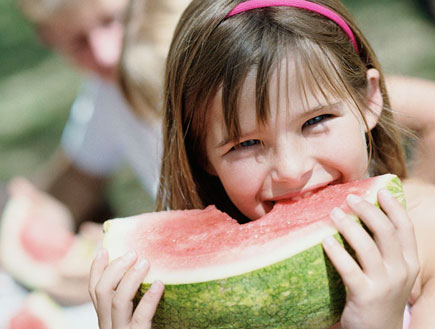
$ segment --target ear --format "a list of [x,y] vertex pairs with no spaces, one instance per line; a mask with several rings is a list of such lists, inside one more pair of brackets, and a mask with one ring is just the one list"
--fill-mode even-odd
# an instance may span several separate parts
[[367,90],[366,107],[364,114],[369,130],[373,129],[376,125],[382,112],[383,108],[383,99],[380,87],[380,72],[376,69],[372,68],[367,71],[367,78],[368,86]]

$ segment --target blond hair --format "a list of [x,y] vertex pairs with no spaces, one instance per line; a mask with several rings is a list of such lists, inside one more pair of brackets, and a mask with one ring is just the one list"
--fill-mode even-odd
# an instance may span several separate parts
[[[328,7],[340,15],[354,32],[359,48],[358,55],[348,37],[338,25],[323,16],[304,10],[285,7],[271,7],[252,11],[226,19],[226,14],[241,0],[194,0],[184,13],[176,30],[169,54],[166,69],[164,109],[164,150],[157,209],[178,209],[201,208],[210,204],[214,204],[234,217],[243,220],[243,216],[231,202],[218,178],[208,174],[205,169],[207,161],[205,154],[205,125],[209,104],[218,91],[222,87],[222,102],[226,127],[230,136],[237,141],[239,130],[237,104],[247,73],[255,69],[256,73],[257,117],[260,122],[266,121],[268,116],[268,82],[273,72],[290,51],[292,57],[296,58],[302,88],[309,88],[313,91],[321,92],[325,89],[333,95],[350,99],[360,111],[368,106],[364,102],[367,91],[366,73],[370,67],[382,72],[381,67],[371,47],[341,2],[334,0],[313,1]],[[383,110],[377,125],[368,135],[371,156],[370,173],[376,175],[391,172],[402,177],[406,175],[403,148],[390,111]],[[390,105],[383,77],[381,72],[380,85],[385,109]]]
[[61,9],[68,3],[73,0],[17,0],[18,5],[21,11],[26,17],[29,21],[36,25],[43,25],[49,20]]
[[134,110],[140,117],[147,118],[160,116],[164,70],[165,61],[174,30],[182,12],[190,0],[132,0],[127,15],[123,49],[120,64],[120,84],[124,94]]

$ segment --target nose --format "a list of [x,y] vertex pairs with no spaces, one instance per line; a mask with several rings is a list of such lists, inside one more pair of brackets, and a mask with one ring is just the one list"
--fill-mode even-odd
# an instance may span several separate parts
[[308,181],[312,174],[314,164],[314,160],[310,155],[310,150],[301,143],[291,144],[287,142],[276,149],[273,164],[272,175],[272,179],[277,182],[287,182],[302,187]]
[[99,26],[94,28],[89,34],[89,44],[94,58],[97,64],[102,67],[110,68],[115,67],[118,63],[120,57],[122,46],[123,27],[121,23],[115,21],[109,25]]

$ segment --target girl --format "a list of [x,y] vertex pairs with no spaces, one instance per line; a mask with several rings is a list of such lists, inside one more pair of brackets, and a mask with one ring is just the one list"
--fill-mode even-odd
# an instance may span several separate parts
[[[389,101],[379,63],[368,43],[338,0],[307,1],[303,0],[193,0],[185,12],[176,30],[167,61],[165,91],[164,157],[158,202],[160,210],[202,208],[213,203],[242,222],[255,220],[271,210],[276,200],[299,198],[309,191],[331,185],[390,172],[405,178],[406,174],[403,152],[389,106]],[[382,211],[351,194],[347,203],[370,229],[371,235],[337,209],[330,214],[334,224],[356,252],[358,263],[332,239],[326,239],[322,245],[348,288],[347,300],[340,322],[333,328],[396,329],[409,327],[409,305],[412,310],[411,329],[435,327],[435,318],[430,314],[435,305],[435,264],[430,258],[435,249],[431,239],[435,226],[428,209],[435,197],[434,187],[406,181],[405,186],[413,225],[404,209],[384,190],[378,196]],[[102,329],[117,328],[151,328],[151,321],[164,288],[162,282],[156,281],[133,312],[131,301],[150,264],[131,253],[107,265],[107,251],[101,250],[93,263],[89,287]]]

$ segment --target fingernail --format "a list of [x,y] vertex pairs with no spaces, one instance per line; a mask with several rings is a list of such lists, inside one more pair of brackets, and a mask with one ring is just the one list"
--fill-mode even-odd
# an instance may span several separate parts
[[104,253],[104,249],[103,248],[99,248],[96,255],[96,258],[99,259],[103,258]]
[[331,216],[333,220],[337,220],[339,221],[343,219],[346,215],[345,214],[340,208],[336,207],[332,210],[331,215]]
[[353,194],[349,194],[347,197],[347,199],[348,203],[352,204],[356,204],[362,201],[362,198],[358,196]]
[[154,281],[151,286],[149,290],[153,292],[155,292],[159,291],[162,284],[161,282],[157,280],[158,281]]
[[133,267],[137,270],[142,270],[147,265],[147,261],[143,258],[140,258]]
[[383,195],[381,196],[386,198],[390,198],[394,197],[392,195],[387,189],[383,188],[379,191],[379,194]]
[[336,244],[337,242],[332,236],[328,236],[322,240],[323,244],[323,245],[328,246],[332,246]]
[[129,262],[133,260],[136,256],[136,253],[134,251],[130,251],[128,252],[123,256],[123,260],[127,262]]

